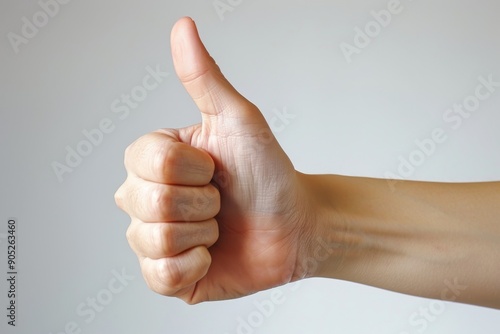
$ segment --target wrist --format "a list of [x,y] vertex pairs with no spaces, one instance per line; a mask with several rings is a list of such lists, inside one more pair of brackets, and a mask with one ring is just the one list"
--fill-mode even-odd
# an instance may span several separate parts
[[438,239],[438,232],[431,226],[420,226],[413,224],[414,218],[407,215],[405,210],[411,206],[408,200],[393,193],[384,180],[379,179],[333,175],[306,175],[311,200],[315,203],[310,205],[316,212],[316,220],[313,224],[314,230],[309,258],[316,259],[316,265],[312,265],[308,276],[340,279],[380,287],[391,287],[395,290],[404,290],[391,282],[390,271],[397,275],[408,275],[402,284],[406,284],[412,280],[417,276],[406,268],[409,264],[424,271],[429,262],[448,260],[436,254],[428,247],[432,240]]
[[347,235],[351,227],[335,199],[340,195],[333,183],[337,176],[331,175],[314,175],[297,172],[305,209],[304,221],[299,244],[304,245],[298,260],[298,278],[320,277],[341,278],[346,259],[359,245],[360,240]]
[[[319,277],[339,279],[381,287],[387,287],[391,278],[387,279],[389,268],[396,274],[407,274],[404,285],[416,277],[405,267],[409,264],[424,271],[429,262],[448,260],[441,254],[436,254],[434,249],[428,247],[433,241],[439,239],[439,232],[430,225],[420,226],[413,224],[414,218],[407,215],[405,209],[412,206],[408,200],[394,194],[386,184],[384,180],[378,179],[332,175],[303,175],[310,201],[308,206],[316,213],[310,223],[312,230],[309,240],[307,263],[307,277]],[[398,290],[397,284],[390,282],[390,286]]]
[[[321,277],[339,279],[368,285],[407,294],[438,299],[451,300],[499,308],[499,293],[491,294],[499,286],[498,279],[499,267],[490,267],[500,255],[498,240],[500,230],[496,217],[485,214],[500,198],[495,184],[456,185],[408,181],[401,182],[396,190],[390,188],[386,180],[332,175],[306,175],[302,174],[309,201],[308,205],[314,212],[309,241],[308,252],[305,258],[306,277]],[[451,298],[448,290],[451,282],[462,289]],[[478,199],[476,193],[489,193],[490,197]],[[470,207],[476,207],[476,214],[471,214]]]

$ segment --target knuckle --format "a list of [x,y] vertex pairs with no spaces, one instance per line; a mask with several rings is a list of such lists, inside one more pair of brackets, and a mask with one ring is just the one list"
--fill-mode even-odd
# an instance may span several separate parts
[[183,281],[184,275],[182,271],[179,266],[178,262],[174,259],[166,259],[162,261],[158,268],[158,278],[162,284],[166,287],[171,291],[177,291],[181,289]]
[[198,189],[191,189],[188,197],[184,198],[183,202],[179,205],[177,209],[182,215],[183,221],[200,220],[204,220],[214,216],[220,211],[220,196],[217,189],[213,185],[208,185]]
[[166,169],[167,162],[166,161],[166,157],[168,154],[169,149],[168,149],[164,147],[153,147],[155,148],[151,148],[150,159],[150,165],[151,173],[155,175],[161,175]]
[[168,146],[164,150],[163,158],[166,166],[172,166],[176,164],[181,154],[181,144],[179,143],[172,143]]
[[124,153],[124,165],[126,170],[128,170],[131,168],[131,164],[133,164],[137,161],[136,160],[134,156],[134,148],[136,145],[136,143],[141,139],[139,139],[126,147]]
[[157,186],[152,189],[150,194],[151,198],[151,211],[150,213],[153,218],[162,220],[167,218],[168,213],[172,204],[172,196],[171,192],[170,187]]
[[167,223],[168,224],[159,224],[153,232],[153,243],[159,250],[163,255],[168,256],[172,256],[176,254],[176,249],[177,247],[176,242],[177,238],[176,234],[175,229],[172,225]]
[[123,202],[122,185],[115,193],[114,195],[114,199],[116,204],[119,208],[123,208]]
[[126,233],[126,238],[130,246],[131,244],[131,247],[134,243],[135,239],[135,229],[132,224],[127,228]]
[[134,206],[132,201],[131,200],[131,196],[133,193],[133,187],[130,187],[134,184],[130,182],[130,178],[127,178],[123,184],[118,188],[114,195],[115,204],[116,204],[118,208],[129,214],[130,214]]
[[155,175],[163,175],[167,173],[173,165],[177,164],[180,153],[180,148],[179,143],[170,143],[167,145],[152,145],[151,149],[151,154],[150,158],[151,164],[150,163],[151,172]]

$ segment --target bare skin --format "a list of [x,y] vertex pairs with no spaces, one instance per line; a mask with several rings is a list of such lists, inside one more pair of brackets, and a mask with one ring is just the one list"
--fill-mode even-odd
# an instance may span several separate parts
[[224,77],[200,40],[194,22],[187,17],[177,22],[172,31],[172,54],[177,75],[201,112],[203,123],[180,129],[162,129],[141,137],[126,149],[125,161],[128,177],[115,196],[117,205],[131,216],[132,221],[127,233],[129,243],[138,256],[144,277],[149,287],[160,294],[180,298],[189,304],[240,297],[308,277],[325,277],[352,281],[413,295],[500,308],[500,182],[451,184],[402,181],[389,185],[386,180],[329,175],[306,175],[297,171],[272,134],[268,125],[257,107],[240,95]]

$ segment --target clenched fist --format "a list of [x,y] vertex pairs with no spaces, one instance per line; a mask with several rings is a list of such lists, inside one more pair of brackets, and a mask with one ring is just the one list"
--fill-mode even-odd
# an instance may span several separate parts
[[116,203],[133,218],[127,234],[130,245],[138,255],[144,277],[151,289],[161,294],[179,297],[188,303],[235,298],[310,276],[343,279],[409,294],[500,308],[500,265],[500,204],[500,182],[468,183],[459,184],[407,181],[391,181],[335,175],[307,175],[297,172],[275,139],[263,116],[255,106],[239,94],[224,77],[200,40],[193,21],[183,17],[172,30],[172,54],[177,75],[201,112],[203,123],[181,129],[162,129],[141,138],[126,149],[125,160],[128,178],[116,193]]
[[204,301],[235,298],[290,282],[309,275],[301,262],[308,251],[309,240],[314,232],[310,221],[314,221],[307,188],[303,185],[303,174],[298,173],[275,139],[263,116],[257,108],[237,92],[225,78],[201,42],[194,23],[190,18],[183,18],[173,27],[171,41],[173,60],[178,77],[196,104],[202,115],[202,123],[182,129],[163,129],[143,136],[126,149],[125,160],[128,178],[115,195],[117,205],[131,216],[132,221],[127,233],[130,246],[137,253],[145,280],[151,289],[161,294],[178,297],[191,304]]

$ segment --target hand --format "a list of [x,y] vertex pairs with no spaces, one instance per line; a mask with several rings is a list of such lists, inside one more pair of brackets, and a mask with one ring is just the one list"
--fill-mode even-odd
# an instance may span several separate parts
[[117,205],[129,214],[133,220],[126,234],[132,249],[137,253],[145,280],[151,289],[163,295],[176,296],[191,304],[204,301],[235,298],[290,282],[309,275],[300,263],[308,253],[307,246],[312,234],[312,206],[300,176],[275,139],[263,116],[255,106],[238,93],[224,77],[200,40],[194,22],[187,17],[177,22],[172,31],[172,54],[177,75],[201,112],[203,123],[180,129],[163,129],[144,136],[127,148],[124,161],[129,176],[115,195]]

